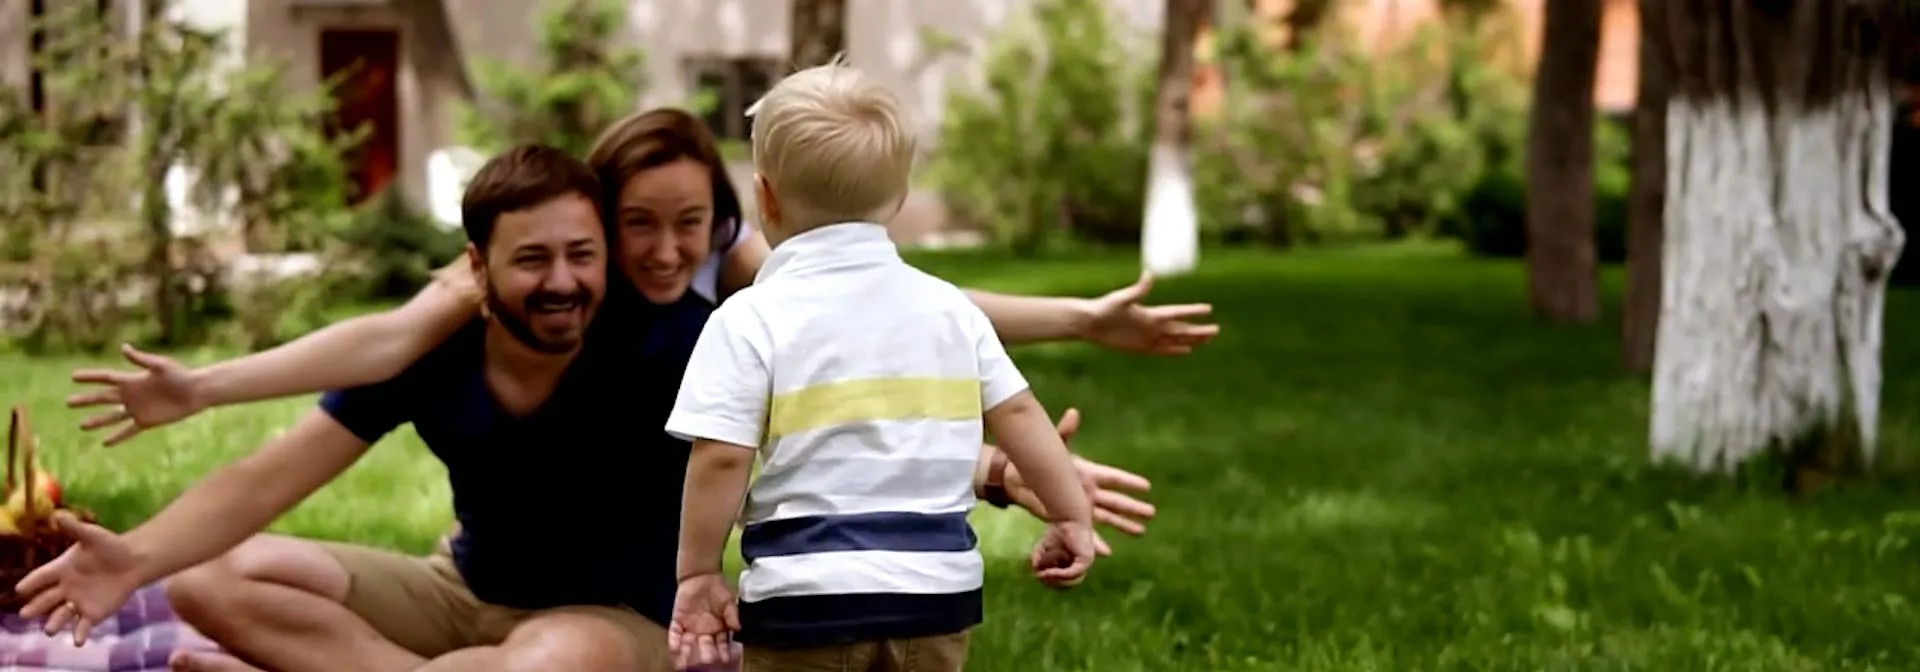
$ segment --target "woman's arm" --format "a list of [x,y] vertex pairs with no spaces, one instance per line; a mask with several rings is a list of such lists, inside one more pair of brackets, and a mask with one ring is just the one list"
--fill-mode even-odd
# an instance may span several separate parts
[[435,281],[404,305],[388,311],[355,317],[323,328],[272,349],[190,370],[169,358],[123,347],[126,358],[141,369],[136,371],[86,370],[74,372],[74,382],[102,386],[67,398],[68,407],[108,406],[110,410],[83,421],[83,430],[116,429],[105,445],[117,445],[148,429],[167,425],[211,407],[377,383],[399,374],[474,317],[482,301],[471,273],[448,273],[444,268]]
[[275,348],[196,369],[191,375],[193,397],[205,408],[371,384],[396,376],[477,315],[481,296],[468,274],[442,274],[405,304],[390,310],[354,317],[322,328]]
[[[1041,342],[1079,338],[1092,318],[1090,302],[1082,299],[1001,295],[977,290],[965,290],[969,297],[988,317],[1003,342],[1011,344]],[[733,246],[722,265],[720,293],[723,297],[750,285],[770,252],[769,244],[761,232],[755,229]]]
[[770,247],[764,235],[755,228],[737,241],[729,251],[722,264],[719,281],[719,294],[722,299],[752,284],[759,270],[764,264],[770,252]]
[[966,288],[969,299],[987,315],[1002,342],[1011,345],[1084,339],[1094,316],[1092,302],[1085,299],[1061,297],[1043,297],[1008,295]]
[[[1085,340],[1119,351],[1149,354],[1183,354],[1218,335],[1219,325],[1191,322],[1211,315],[1210,304],[1188,304],[1168,306],[1145,306],[1141,304],[1152,285],[1151,277],[1144,274],[1135,283],[1092,299],[1064,297],[1037,297],[1000,294],[978,290],[965,290],[972,302],[986,314],[1003,343],[1011,345],[1068,340]],[[761,232],[752,231],[733,246],[722,264],[719,293],[723,298],[751,284],[771,249]]]

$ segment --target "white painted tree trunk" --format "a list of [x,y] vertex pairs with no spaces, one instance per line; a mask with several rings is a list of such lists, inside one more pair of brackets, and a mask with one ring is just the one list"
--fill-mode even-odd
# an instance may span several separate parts
[[1191,271],[1197,263],[1199,232],[1191,166],[1188,153],[1176,145],[1157,142],[1151,151],[1149,182],[1142,231],[1143,266],[1154,275],[1169,276]]
[[1886,200],[1893,102],[1890,87],[1846,92],[1826,108],[1781,105],[1770,112],[1752,95],[1704,102],[1677,96],[1668,105],[1668,198],[1665,211],[1664,272],[1655,359],[1651,443],[1654,460],[1678,460],[1700,471],[1729,471],[1762,451],[1815,436],[1815,432],[1857,430],[1865,456],[1871,459],[1877,431],[1881,378],[1881,324],[1886,276],[1905,242]]

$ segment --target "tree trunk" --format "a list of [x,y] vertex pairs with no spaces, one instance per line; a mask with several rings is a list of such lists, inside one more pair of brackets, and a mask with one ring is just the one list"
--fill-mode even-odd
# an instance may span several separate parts
[[1535,75],[1527,149],[1527,263],[1531,304],[1535,314],[1555,322],[1587,323],[1599,317],[1594,221],[1593,156],[1594,92],[1600,32],[1601,0],[1547,0],[1541,51]]
[[1827,474],[1873,460],[1881,385],[1881,325],[1886,277],[1905,242],[1888,205],[1887,184],[1894,94],[1886,39],[1897,0],[1776,3],[1744,1],[1665,4],[1671,63],[1662,307],[1657,332],[1651,437],[1653,458],[1678,460],[1700,471],[1731,470],[1757,455],[1776,450],[1789,458],[1790,475]]
[[792,0],[790,20],[790,67],[795,70],[826,64],[846,50],[846,36],[847,0]]
[[147,234],[146,266],[153,285],[150,293],[151,307],[158,330],[156,337],[160,346],[172,346],[181,344],[179,304],[172,255],[173,239],[171,223],[171,213],[161,181],[156,179],[142,189],[141,215]]
[[1664,9],[1660,0],[1641,0],[1639,12],[1640,32],[1638,79],[1631,143],[1632,164],[1627,233],[1626,286],[1622,319],[1622,363],[1629,372],[1643,375],[1652,373],[1660,302],[1663,211],[1666,194],[1666,129],[1669,69]]
[[1287,48],[1297,51],[1303,49],[1333,15],[1337,0],[1295,0],[1283,19],[1286,27]]
[[1169,275],[1190,271],[1197,261],[1198,227],[1192,172],[1190,101],[1195,58],[1194,49],[1201,20],[1209,12],[1208,0],[1166,0],[1157,84],[1154,133],[1150,155],[1149,180],[1142,234],[1143,265],[1154,274]]

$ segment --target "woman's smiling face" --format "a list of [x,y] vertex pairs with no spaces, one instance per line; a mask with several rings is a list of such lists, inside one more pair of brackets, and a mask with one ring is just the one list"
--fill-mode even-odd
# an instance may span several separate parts
[[696,272],[711,254],[714,235],[714,194],[709,167],[694,158],[682,158],[636,173],[621,186],[617,204],[617,251],[620,267],[639,292],[651,303],[663,305],[678,301],[689,288]]

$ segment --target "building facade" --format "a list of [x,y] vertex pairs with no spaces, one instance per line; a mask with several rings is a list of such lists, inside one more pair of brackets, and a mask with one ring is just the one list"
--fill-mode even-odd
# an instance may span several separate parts
[[[291,86],[308,90],[335,76],[343,77],[337,95],[343,126],[367,124],[374,130],[352,161],[356,180],[367,195],[392,186],[421,206],[428,195],[428,157],[454,143],[455,109],[474,94],[468,71],[474,58],[531,66],[538,57],[538,19],[544,0],[176,0],[176,11],[190,21],[227,30],[233,37],[233,60],[263,54],[288,61]],[[683,104],[703,90],[712,91],[719,103],[708,119],[720,136],[744,138],[743,110],[786,70],[790,0],[631,0],[625,40],[647,53],[644,92],[636,107]],[[974,82],[988,41],[1022,13],[1031,0],[848,0],[848,61],[876,75],[907,98],[928,137],[938,128],[947,91]],[[1637,50],[1636,0],[1607,0],[1597,101],[1610,111],[1631,108]],[[1363,41],[1383,43],[1403,36],[1438,12],[1436,0],[1346,0],[1345,19],[1355,24]],[[30,17],[47,3],[90,0],[0,0],[0,83],[28,87],[32,78],[28,41]],[[1123,29],[1136,35],[1143,54],[1155,49],[1164,0],[1110,0]],[[1513,0],[1530,29],[1529,54],[1537,46],[1542,0]],[[1284,16],[1291,0],[1251,0],[1255,14],[1271,20]],[[1203,76],[1197,82],[1196,102],[1204,105],[1221,80]],[[140,0],[93,0],[104,4],[136,3]]]

